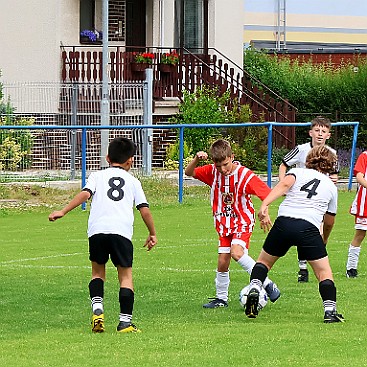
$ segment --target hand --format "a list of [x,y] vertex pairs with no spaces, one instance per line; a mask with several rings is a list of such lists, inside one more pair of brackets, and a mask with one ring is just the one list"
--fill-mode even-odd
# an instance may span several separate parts
[[260,221],[262,221],[267,217],[269,217],[268,210],[268,206],[263,204],[262,204],[258,212],[258,217]]
[[260,228],[263,229],[264,233],[269,232],[270,228],[271,230],[272,224],[271,220],[269,216],[265,217],[260,223]]
[[48,218],[50,222],[51,221],[54,221],[58,219],[63,217],[64,215],[63,211],[55,211],[51,213]]
[[157,239],[155,235],[149,235],[146,241],[145,242],[144,247],[148,248],[147,249],[147,251],[149,251],[156,245],[157,241]]
[[200,151],[196,153],[196,157],[200,160],[204,160],[208,159],[208,154],[206,152]]
[[268,232],[270,229],[272,225],[272,223],[270,217],[268,213],[268,206],[262,204],[258,213],[258,217],[260,221],[260,228],[264,230],[264,232]]

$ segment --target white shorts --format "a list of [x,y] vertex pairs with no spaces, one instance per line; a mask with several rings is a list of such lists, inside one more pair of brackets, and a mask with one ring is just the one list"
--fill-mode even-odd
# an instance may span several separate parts
[[232,244],[233,245],[240,245],[244,250],[245,254],[249,254],[248,253],[250,238],[252,233],[246,232],[241,232],[233,234],[232,234],[225,237],[220,237],[219,240],[218,253],[230,253]]
[[360,230],[362,230],[367,231],[367,217],[363,217],[355,216],[355,229]]

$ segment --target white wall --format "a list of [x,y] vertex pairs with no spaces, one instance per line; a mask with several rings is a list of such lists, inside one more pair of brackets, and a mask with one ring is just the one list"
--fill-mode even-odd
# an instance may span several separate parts
[[[78,40],[79,33],[78,24],[75,20],[79,13],[79,2],[74,0],[60,1],[34,0],[30,1],[18,0],[7,1],[0,0],[0,49],[0,70],[2,70],[2,82],[42,81],[60,81],[60,41],[66,44],[75,44]],[[75,27],[65,27],[60,24],[76,24]]]
[[242,68],[243,62],[243,0],[210,0],[209,3],[210,11],[209,34],[212,38],[209,39],[209,47],[214,47],[225,55],[239,66]]

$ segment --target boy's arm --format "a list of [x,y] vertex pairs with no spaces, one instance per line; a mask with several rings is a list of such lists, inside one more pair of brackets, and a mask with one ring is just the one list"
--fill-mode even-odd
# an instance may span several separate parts
[[366,188],[367,188],[367,180],[365,178],[363,173],[362,172],[358,172],[355,176],[356,176],[356,179],[357,183]]
[[148,252],[152,247],[156,245],[157,241],[156,233],[153,218],[152,216],[149,208],[144,206],[145,207],[141,207],[138,209],[143,220],[149,232],[149,236],[145,242],[144,247],[147,247]]
[[279,167],[278,177],[279,181],[283,180],[284,178],[288,167],[283,163],[281,163]]
[[208,157],[207,153],[202,151],[201,151],[197,153],[193,159],[187,166],[185,170],[185,174],[192,177],[194,175],[194,171],[196,167],[200,160],[206,160]]
[[52,212],[49,216],[49,221],[54,221],[60,218],[61,218],[69,212],[86,201],[90,198],[91,194],[89,191],[82,191],[79,193],[62,209],[61,210]]
[[328,213],[325,213],[324,217],[323,226],[323,235],[322,233],[323,240],[326,246],[330,234],[334,225],[335,220],[335,216]]
[[267,197],[263,200],[258,213],[258,217],[261,222],[261,227],[265,230],[269,229],[271,225],[270,218],[268,212],[268,206],[274,201],[285,194],[294,184],[296,179],[294,175],[289,174],[281,181],[274,187]]

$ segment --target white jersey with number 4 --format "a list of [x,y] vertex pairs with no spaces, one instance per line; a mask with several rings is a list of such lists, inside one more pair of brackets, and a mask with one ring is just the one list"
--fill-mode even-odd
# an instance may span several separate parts
[[88,223],[88,238],[93,235],[102,233],[107,234],[117,234],[131,240],[133,233],[134,212],[133,214],[134,202],[136,207],[143,206],[148,206],[146,198],[143,190],[140,181],[123,169],[118,167],[110,167],[101,171],[91,173],[83,190],[89,191],[92,195],[92,200],[90,213]]
[[300,168],[292,168],[286,175],[293,175],[296,179],[295,183],[286,194],[286,197],[279,207],[278,216],[282,216],[303,219],[312,223],[318,228],[320,228],[325,212],[335,215],[337,211],[337,189],[335,185],[328,176],[312,169]]

